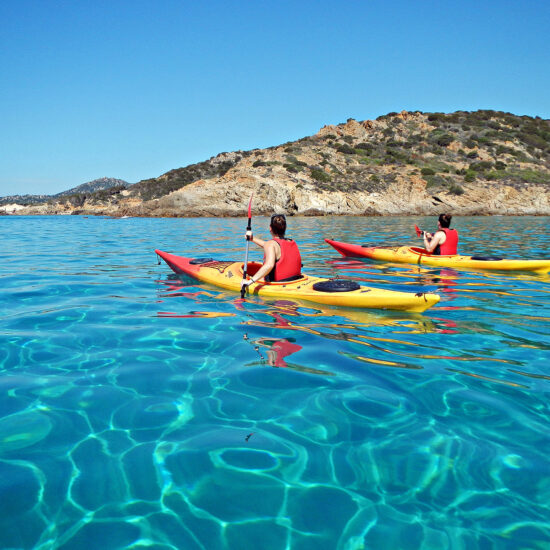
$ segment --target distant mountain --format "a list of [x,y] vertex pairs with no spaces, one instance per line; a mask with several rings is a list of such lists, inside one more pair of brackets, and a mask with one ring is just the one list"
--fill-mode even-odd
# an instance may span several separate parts
[[91,193],[116,187],[123,187],[125,188],[130,184],[123,180],[119,179],[103,177],[80,185],[52,196],[56,198],[81,193]]
[[114,188],[127,188],[130,184],[124,180],[104,177],[80,185],[65,191],[52,195],[16,195],[0,197],[0,205],[12,204],[29,205],[46,203],[51,200],[72,195],[83,194],[87,194]]

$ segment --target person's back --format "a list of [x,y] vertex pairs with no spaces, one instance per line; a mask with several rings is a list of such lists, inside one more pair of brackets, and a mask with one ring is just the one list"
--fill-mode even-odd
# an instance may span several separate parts
[[271,272],[266,276],[266,280],[273,281],[278,281],[291,280],[301,276],[301,256],[297,244],[294,240],[277,237],[272,238],[280,246],[280,258],[276,262]]
[[426,249],[428,253],[436,255],[453,255],[457,254],[458,242],[458,232],[454,229],[449,228],[453,216],[449,214],[441,214],[438,219],[438,229],[434,234],[428,233],[423,233],[424,243]]
[[458,246],[458,233],[455,229],[445,228],[440,229],[445,233],[446,238],[444,242],[439,245],[439,255],[456,255]]

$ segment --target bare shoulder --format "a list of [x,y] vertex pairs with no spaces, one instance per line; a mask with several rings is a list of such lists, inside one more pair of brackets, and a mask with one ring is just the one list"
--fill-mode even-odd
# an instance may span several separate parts
[[280,255],[280,251],[281,249],[279,243],[278,242],[272,239],[266,243],[266,252],[272,252],[277,259]]

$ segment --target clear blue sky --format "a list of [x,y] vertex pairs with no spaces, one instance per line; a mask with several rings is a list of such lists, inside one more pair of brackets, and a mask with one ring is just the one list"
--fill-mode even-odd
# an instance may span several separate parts
[[0,5],[0,196],[29,193],[53,194],[103,176],[120,178],[132,183],[227,151],[269,147],[316,133],[323,125],[344,122],[349,116],[361,121],[399,110],[444,111],[490,109],[550,118],[550,1],[418,0],[263,1],[107,0],[1,0]]

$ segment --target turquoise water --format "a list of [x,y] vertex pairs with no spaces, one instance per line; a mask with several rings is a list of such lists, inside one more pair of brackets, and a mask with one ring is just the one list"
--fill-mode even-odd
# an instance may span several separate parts
[[[155,258],[154,247],[185,255],[233,259],[244,258],[244,219],[114,219],[75,217],[2,217],[0,328],[0,549],[259,549],[266,550],[451,549],[547,549],[550,544],[550,282],[548,277],[434,269],[341,258],[323,242],[323,236],[360,243],[415,243],[413,223],[429,230],[433,218],[290,218],[290,235],[299,238],[306,272],[324,276],[344,275],[371,286],[439,292],[442,302],[423,314],[320,308],[312,304],[252,298],[242,303],[237,296],[175,275]],[[549,218],[496,218],[457,218],[463,252],[538,258],[550,256]],[[254,230],[266,237],[267,218],[254,218]]]

